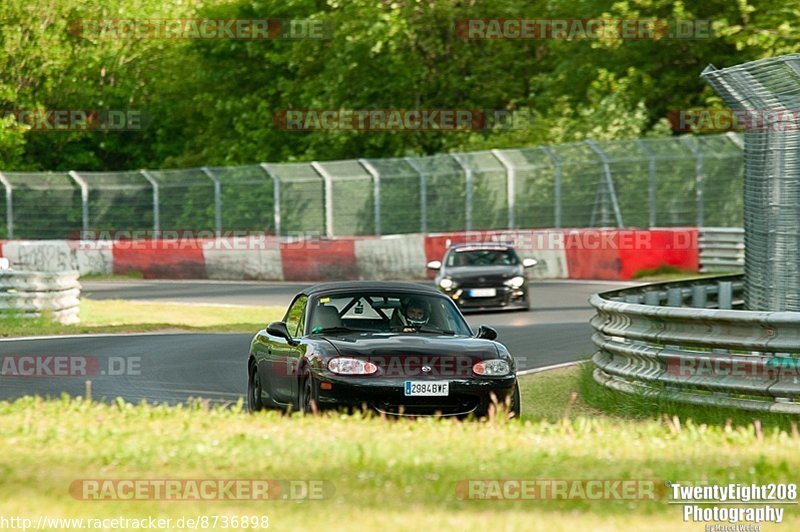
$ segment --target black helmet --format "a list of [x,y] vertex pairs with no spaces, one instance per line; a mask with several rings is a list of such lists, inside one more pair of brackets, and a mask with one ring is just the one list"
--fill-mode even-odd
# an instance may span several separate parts
[[[428,323],[431,312],[429,303],[423,299],[417,298],[409,298],[405,303],[403,310],[404,315],[408,324],[418,328],[423,326]],[[409,314],[412,308],[421,310],[421,313],[412,312],[413,316]]]

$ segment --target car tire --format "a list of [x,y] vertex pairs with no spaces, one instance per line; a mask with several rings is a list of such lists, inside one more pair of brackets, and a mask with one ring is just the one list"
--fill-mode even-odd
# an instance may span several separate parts
[[248,410],[251,412],[257,412],[265,409],[262,398],[262,386],[259,374],[256,370],[256,365],[252,363],[249,365],[248,376]]
[[509,412],[513,419],[519,419],[521,414],[521,398],[520,393],[519,386],[517,381],[515,381],[514,388],[512,395],[510,407]]
[[312,374],[309,374],[303,381],[301,388],[300,397],[298,402],[301,411],[305,414],[312,414],[319,411],[319,407],[318,388]]

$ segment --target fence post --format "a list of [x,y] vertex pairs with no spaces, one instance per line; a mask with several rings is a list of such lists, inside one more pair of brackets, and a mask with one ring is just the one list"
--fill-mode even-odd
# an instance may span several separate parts
[[636,139],[635,141],[648,158],[648,192],[649,214],[649,227],[651,228],[656,227],[657,223],[656,185],[656,163],[654,155],[652,152],[641,139]]
[[273,220],[275,228],[276,237],[281,237],[281,218],[280,179],[275,173],[271,171],[267,163],[261,163],[260,166],[264,171],[273,181]]
[[13,186],[3,173],[0,171],[0,181],[3,185],[5,190],[6,208],[7,239],[13,239]]
[[516,170],[511,161],[500,149],[492,149],[491,152],[496,159],[502,164],[506,171],[507,187],[508,224],[508,229],[515,229],[515,201],[516,179]]
[[555,172],[554,179],[554,228],[561,228],[562,220],[561,189],[562,167],[560,161],[553,151],[548,146],[542,146],[541,149],[547,155],[554,167]]
[[609,161],[606,154],[594,140],[586,140],[585,143],[600,157],[603,167],[604,178],[609,196],[611,201],[616,221],[618,227],[623,227],[623,222],[611,174]]
[[474,177],[472,168],[462,159],[461,154],[449,154],[454,161],[461,167],[465,174],[465,229],[470,231],[473,227],[473,184]]
[[373,194],[374,216],[374,232],[377,236],[381,235],[381,184],[379,171],[366,159],[361,158],[357,160],[361,165],[373,178]]
[[415,160],[411,157],[405,157],[404,159],[419,176],[420,208],[420,232],[424,234],[427,232],[427,199],[426,176]]
[[89,229],[89,204],[88,206],[89,196],[88,185],[84,179],[75,171],[69,171],[68,175],[77,183],[81,190],[82,218],[82,226],[84,233],[88,233]]
[[326,236],[329,238],[334,238],[333,187],[333,181],[332,176],[318,161],[313,161],[311,164],[312,168],[322,177],[324,185],[324,193],[325,227]]
[[151,185],[153,190],[153,223],[154,237],[158,239],[160,231],[160,210],[159,187],[158,183],[148,170],[143,169],[139,171],[148,181]]
[[215,232],[217,237],[220,237],[222,233],[222,209],[221,188],[221,184],[219,180],[208,167],[202,167],[201,169],[205,175],[209,177],[212,181],[214,186],[214,201],[215,223]]
[[699,148],[692,143],[689,136],[681,136],[681,140],[691,151],[695,157],[696,185],[696,221],[697,227],[704,227],[704,183],[705,179],[704,164],[702,152]]

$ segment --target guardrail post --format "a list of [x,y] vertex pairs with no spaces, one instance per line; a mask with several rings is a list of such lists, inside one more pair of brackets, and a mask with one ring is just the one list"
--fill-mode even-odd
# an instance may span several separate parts
[[732,309],[732,283],[728,281],[722,282],[718,282],[718,309]]
[[654,154],[652,152],[641,139],[636,139],[636,143],[645,154],[648,160],[648,193],[649,215],[649,227],[651,228],[656,227],[657,223],[656,182],[656,162]]
[[660,306],[661,300],[660,293],[657,291],[652,291],[652,290],[645,293],[645,297],[644,304],[650,306]]
[[154,237],[158,238],[160,231],[160,208],[159,187],[158,183],[148,170],[143,169],[139,171],[148,181],[151,184],[153,192],[153,223]]
[[334,238],[334,214],[333,210],[334,206],[333,201],[333,177],[317,160],[310,163],[312,167],[322,178],[324,183],[325,231],[328,238]]
[[281,237],[281,211],[280,188],[280,180],[276,173],[271,171],[267,163],[261,163],[260,166],[264,171],[273,181],[273,218],[276,236]]
[[222,233],[222,209],[221,188],[221,184],[219,180],[208,167],[202,167],[201,169],[205,175],[209,177],[212,180],[214,188],[214,201],[215,223],[215,232],[217,237],[220,237]]
[[562,220],[561,189],[562,169],[560,161],[553,151],[548,146],[542,146],[541,149],[547,155],[554,167],[554,228],[561,228]]
[[585,143],[598,155],[602,162],[604,179],[607,190],[611,201],[617,227],[623,227],[623,221],[611,173],[609,161],[607,155],[595,141],[591,140],[586,140]]
[[361,158],[357,160],[361,166],[373,177],[373,194],[374,216],[374,235],[381,236],[381,183],[379,171],[366,159]]
[[515,209],[516,203],[515,199],[516,181],[516,170],[511,161],[500,149],[492,149],[491,153],[501,164],[505,168],[507,184],[506,190],[508,211],[508,229],[515,229]]
[[696,285],[692,287],[692,307],[697,308],[706,308],[707,304],[707,285]]
[[420,232],[424,234],[427,232],[427,198],[426,175],[416,162],[412,157],[405,157],[404,159],[419,176],[420,211]]
[[88,233],[89,229],[89,194],[88,185],[84,179],[75,171],[69,171],[68,175],[77,183],[81,190],[82,220],[82,228],[84,233]]
[[678,288],[669,288],[667,291],[667,305],[673,307],[682,307],[683,303],[683,296],[682,289]]
[[5,190],[6,210],[7,238],[12,240],[14,236],[13,231],[13,186],[3,173],[0,171],[0,181],[3,185]]

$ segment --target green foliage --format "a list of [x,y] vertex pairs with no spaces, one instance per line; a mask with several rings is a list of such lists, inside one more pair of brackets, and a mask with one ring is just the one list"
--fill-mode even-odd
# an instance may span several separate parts
[[[583,0],[569,3],[513,0],[476,3],[401,1],[396,2],[289,0],[187,0],[165,3],[160,0],[5,0],[0,6],[0,109],[140,109],[149,118],[143,131],[111,132],[40,132],[11,127],[6,118],[0,128],[0,169],[97,170],[385,156],[564,142],[586,138],[613,139],[667,133],[664,118],[671,109],[721,104],[698,75],[709,62],[721,66],[800,50],[797,24],[800,6],[775,0],[712,1],[692,4],[667,0]],[[600,40],[463,40],[455,30],[455,20],[471,17],[533,17],[544,18],[612,18],[711,19],[712,37],[696,39]],[[333,32],[330,39],[264,40],[120,40],[79,37],[71,32],[78,18],[308,18],[324,22]],[[485,109],[515,112],[519,129],[497,128],[479,132],[417,132],[389,133],[341,131],[297,132],[279,130],[272,122],[273,113],[286,109],[328,109]]]

